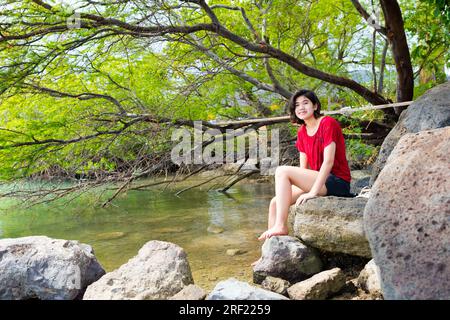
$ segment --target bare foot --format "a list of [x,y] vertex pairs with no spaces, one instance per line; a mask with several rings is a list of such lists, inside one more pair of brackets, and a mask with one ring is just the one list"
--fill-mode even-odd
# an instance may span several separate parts
[[253,267],[254,267],[260,262],[262,258],[257,259],[259,260],[254,261],[251,265]]
[[279,227],[275,226],[262,233],[258,239],[258,240],[262,240],[267,239],[273,236],[282,235],[287,235],[288,233],[288,228],[285,226]]

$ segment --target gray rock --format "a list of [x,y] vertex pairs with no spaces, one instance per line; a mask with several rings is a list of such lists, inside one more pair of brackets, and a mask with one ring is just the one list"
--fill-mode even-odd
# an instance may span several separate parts
[[210,225],[209,227],[208,225],[207,232],[215,234],[219,234],[223,232],[224,232],[224,228],[221,227],[217,225]]
[[266,290],[252,286],[245,282],[239,281],[233,278],[223,281],[219,282],[215,287],[211,293],[207,296],[206,300],[289,300],[282,295]]
[[346,283],[344,274],[340,268],[336,268],[321,272],[306,280],[295,284],[288,289],[288,294],[291,299],[300,300],[323,300],[335,293],[339,292],[343,287]]
[[170,300],[204,300],[207,295],[207,292],[200,287],[196,285],[190,284],[182,289],[182,290],[173,296],[168,299]]
[[126,233],[124,232],[117,231],[113,232],[109,232],[97,234],[96,237],[97,240],[113,240],[122,238],[126,236]]
[[278,277],[292,282],[296,282],[321,271],[322,263],[315,250],[304,245],[301,241],[294,237],[288,236],[274,236],[264,241],[261,258],[253,268],[253,274],[254,282],[260,284],[268,276]]
[[230,256],[240,255],[246,253],[246,251],[245,250],[237,249],[227,249],[226,254]]
[[88,285],[100,278],[105,272],[94,255],[92,248],[88,245],[74,241],[54,239],[44,236],[32,236],[13,239],[9,238],[0,240],[0,299],[30,299],[35,298],[45,300],[68,300],[80,298]]
[[359,193],[362,189],[363,188],[370,185],[370,178],[371,174],[370,171],[366,170],[353,170],[355,171],[351,171],[352,180],[350,186],[350,192],[355,194],[359,194]]
[[262,288],[279,294],[286,295],[287,295],[287,289],[292,285],[287,281],[280,278],[278,278],[269,276],[265,278],[261,284]]
[[383,296],[381,286],[380,271],[378,267],[372,258],[367,264],[361,272],[357,280],[358,286],[365,291],[375,296]]
[[409,106],[406,110],[401,113],[399,120],[393,129],[389,133],[382,145],[378,156],[373,166],[370,184],[373,185],[377,177],[384,166],[387,159],[401,137],[407,133],[415,133],[422,131],[450,126],[450,82],[446,82],[429,90]]
[[304,242],[308,246],[331,252],[348,254],[362,257],[371,258],[371,253],[369,243],[364,232],[363,221],[364,208],[368,199],[366,198],[346,198],[330,196],[328,197],[320,197],[309,200],[303,205],[295,206],[291,206],[289,220],[292,225],[294,235]]
[[385,299],[450,299],[450,195],[450,164],[449,160],[450,140],[450,127],[404,135],[396,146],[372,188],[372,195],[365,208],[364,222],[375,262],[380,268],[383,295]]
[[166,299],[173,296],[189,284],[193,284],[193,280],[190,268],[185,251],[180,247],[172,243],[160,241],[149,241],[139,250],[138,255],[133,258],[116,270],[106,274],[99,280],[88,287],[83,298],[85,300],[127,300],[131,299],[142,300],[147,300]]

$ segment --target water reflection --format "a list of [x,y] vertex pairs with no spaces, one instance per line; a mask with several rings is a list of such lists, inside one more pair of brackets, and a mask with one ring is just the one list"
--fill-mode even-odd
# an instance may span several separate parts
[[224,228],[224,211],[225,213],[224,205],[224,201],[223,197],[219,197],[217,192],[209,192],[207,193],[208,201],[208,209],[209,221],[210,223],[208,228],[210,229],[215,227]]
[[[46,235],[53,238],[77,240],[92,246],[98,259],[107,271],[112,271],[132,258],[144,244],[151,240],[159,240],[173,242],[184,248],[187,253],[195,283],[209,290],[220,280],[234,277],[249,282],[253,281],[250,263],[259,256],[261,244],[256,238],[265,229],[267,216],[267,206],[273,194],[273,186],[269,184],[251,183],[242,183],[228,190],[228,194],[198,189],[188,191],[175,198],[173,190],[156,189],[144,192],[138,191],[129,192],[115,201],[114,206],[105,209],[86,205],[86,200],[80,199],[63,208],[52,205],[44,205],[26,210],[17,209],[0,212],[0,237],[18,237],[34,235]],[[227,255],[227,249],[238,249],[245,253],[233,256]],[[211,225],[223,229],[208,230]]]

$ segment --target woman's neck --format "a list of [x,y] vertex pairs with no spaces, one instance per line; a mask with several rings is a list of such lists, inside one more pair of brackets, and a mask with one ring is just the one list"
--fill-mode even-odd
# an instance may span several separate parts
[[308,119],[304,119],[305,124],[308,129],[314,129],[316,127],[320,120],[320,116],[319,118],[315,118],[313,115],[312,117]]

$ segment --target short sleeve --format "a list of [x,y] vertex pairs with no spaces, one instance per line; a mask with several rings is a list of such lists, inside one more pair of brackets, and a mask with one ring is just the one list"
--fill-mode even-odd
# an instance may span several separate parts
[[297,140],[295,145],[298,151],[304,153],[305,153],[305,151],[302,138],[301,137],[301,127],[300,127],[297,133]]
[[338,143],[338,139],[340,131],[341,131],[340,127],[338,123],[335,119],[331,118],[330,119],[330,120],[325,123],[324,122],[323,135],[323,142],[324,142],[323,146],[324,148],[330,144],[332,142]]

